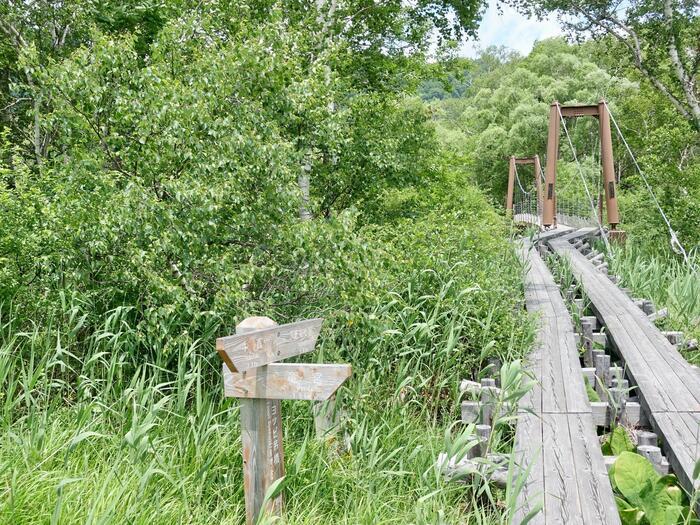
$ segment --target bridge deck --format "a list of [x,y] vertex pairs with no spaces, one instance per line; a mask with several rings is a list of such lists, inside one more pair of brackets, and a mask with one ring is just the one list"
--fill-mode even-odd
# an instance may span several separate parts
[[665,451],[675,473],[686,490],[692,490],[692,475],[694,466],[700,455],[700,375],[690,367],[677,350],[625,293],[616,286],[587,259],[569,243],[586,232],[579,231],[547,241],[553,250],[570,261],[575,275],[590,301],[595,314],[607,328],[608,335],[616,352],[623,362],[631,381],[637,388],[637,393],[655,431],[663,439]]
[[[620,521],[601,452],[585,388],[572,324],[557,285],[541,258],[524,243],[519,254],[530,265],[525,280],[525,293],[527,310],[539,316],[539,328],[535,349],[527,362],[539,383],[521,403],[521,414],[517,424],[515,448],[516,460],[525,469],[529,469],[527,479],[518,501],[519,511],[512,523],[519,523],[538,503],[542,502],[542,510],[531,522],[539,524],[618,524]],[[547,232],[540,235],[540,240],[570,231],[563,228],[556,232]]]

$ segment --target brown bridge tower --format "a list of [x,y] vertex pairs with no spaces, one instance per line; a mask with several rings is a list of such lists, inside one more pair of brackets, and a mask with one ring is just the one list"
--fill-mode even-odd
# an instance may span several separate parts
[[613,161],[613,154],[609,112],[605,101],[601,100],[597,105],[562,106],[557,102],[552,103],[550,108],[547,151],[547,157],[542,225],[548,227],[556,224],[556,169],[559,150],[560,119],[578,117],[594,117],[599,119],[599,126],[600,146],[607,218],[611,230],[616,230],[619,220],[616,185]]

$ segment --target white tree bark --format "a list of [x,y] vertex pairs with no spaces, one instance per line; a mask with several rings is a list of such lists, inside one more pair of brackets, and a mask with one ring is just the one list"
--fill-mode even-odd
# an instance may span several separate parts
[[[310,208],[310,193],[312,162],[310,154],[306,154],[298,178],[298,184],[301,195],[301,201],[299,215],[301,220],[309,220],[313,217]],[[337,0],[316,0],[317,17],[317,21],[322,28],[323,42],[324,46],[330,43],[332,35],[331,31],[333,19],[337,8]],[[327,75],[326,84],[330,85],[330,75]],[[332,101],[330,106],[334,107]]]
[[[685,118],[692,122],[696,129],[700,130],[700,105],[695,88],[695,78],[688,74],[680,57],[679,44],[673,33],[672,23],[674,16],[673,4],[672,0],[664,0],[663,14],[665,23],[669,36],[668,52],[674,74],[682,86],[683,96],[679,98],[672,92],[671,87],[648,67],[644,59],[641,42],[638,35],[630,25],[613,14],[602,16],[597,15],[591,12],[587,3],[582,3],[573,8],[576,14],[586,20],[589,29],[595,27],[614,37],[628,49],[632,55],[635,66],[653,86],[657,90],[664,95],[678,112]],[[576,29],[576,24],[572,24],[572,28]]]
[[302,165],[298,178],[298,184],[301,195],[301,201],[299,213],[300,219],[304,221],[313,218],[310,209],[310,176],[311,168],[310,159],[306,157]]
[[669,56],[674,72],[682,87],[690,112],[695,123],[696,128],[700,130],[700,105],[697,94],[695,91],[695,80],[687,72],[680,57],[678,49],[678,42],[673,30],[673,22],[674,14],[672,0],[666,0],[664,3],[664,20],[669,36],[668,50]]

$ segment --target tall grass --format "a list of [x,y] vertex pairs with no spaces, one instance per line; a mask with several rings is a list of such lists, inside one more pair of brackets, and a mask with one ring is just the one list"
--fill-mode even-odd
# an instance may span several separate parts
[[[212,339],[196,339],[189,344],[150,349],[148,360],[132,349],[142,343],[132,321],[134,307],[118,307],[96,317],[87,304],[66,293],[61,308],[35,326],[6,305],[0,313],[0,524],[36,523],[244,523],[240,434],[237,401],[222,398],[219,360],[214,351]],[[456,231],[451,224],[430,223],[430,233],[394,244],[390,264],[402,268],[375,298],[347,312],[332,313],[319,343],[323,359],[353,363],[354,376],[340,392],[338,402],[348,415],[335,438],[317,440],[309,403],[283,402],[285,461],[285,522],[292,524],[363,523],[502,523],[506,493],[483,491],[481,486],[447,483],[434,464],[449,435],[458,431],[459,379],[476,376],[488,357],[497,353],[503,360],[520,356],[532,342],[532,329],[517,306],[521,298],[519,266],[503,238],[481,243],[480,237],[495,233]],[[421,231],[413,222],[405,223],[402,233]],[[493,449],[506,450],[508,433]]]

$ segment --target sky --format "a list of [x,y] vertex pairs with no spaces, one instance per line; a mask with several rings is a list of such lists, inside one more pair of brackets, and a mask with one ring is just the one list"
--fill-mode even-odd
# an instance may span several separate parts
[[540,22],[536,19],[528,19],[509,6],[502,6],[501,13],[497,12],[497,1],[490,1],[489,6],[482,20],[478,34],[478,41],[468,41],[461,46],[459,54],[468,57],[475,57],[480,49],[493,45],[500,46],[502,45],[517,51],[522,55],[526,55],[531,51],[535,41],[563,34],[561,27],[553,16]]

